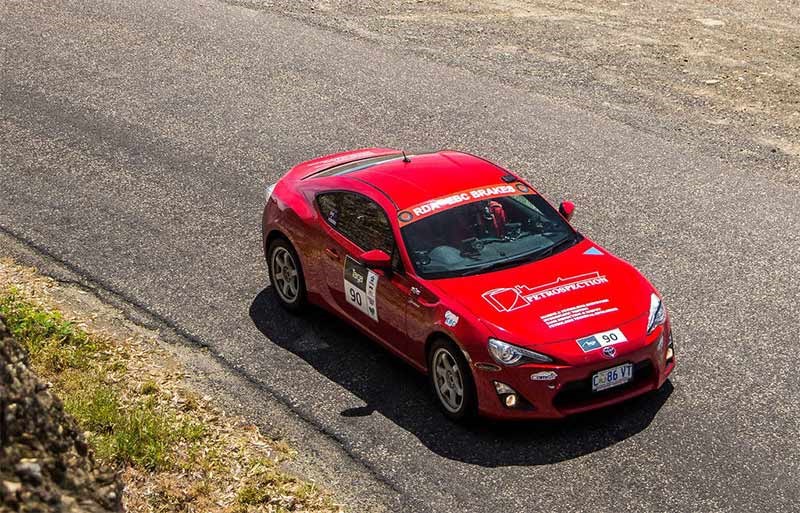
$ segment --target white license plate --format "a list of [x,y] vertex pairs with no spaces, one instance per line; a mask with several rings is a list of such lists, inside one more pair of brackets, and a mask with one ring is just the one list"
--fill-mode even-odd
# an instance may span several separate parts
[[633,376],[633,364],[628,363],[617,366],[595,373],[592,378],[592,391],[596,392],[624,384],[632,380]]

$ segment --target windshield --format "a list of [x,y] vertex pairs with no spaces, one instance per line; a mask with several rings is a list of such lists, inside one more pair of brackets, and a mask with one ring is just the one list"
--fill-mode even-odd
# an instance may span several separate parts
[[569,247],[579,241],[580,237],[541,196],[534,194],[497,197],[490,200],[477,201],[444,210],[406,225],[401,230],[411,260],[417,273],[423,278],[440,278],[482,273],[543,258]]

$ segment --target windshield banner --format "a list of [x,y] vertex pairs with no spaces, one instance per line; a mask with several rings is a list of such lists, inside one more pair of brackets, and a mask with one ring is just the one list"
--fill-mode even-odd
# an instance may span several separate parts
[[530,188],[522,183],[511,184],[503,183],[465,190],[423,202],[398,212],[398,219],[401,227],[424,218],[438,212],[458,205],[505,196],[528,194],[532,192]]

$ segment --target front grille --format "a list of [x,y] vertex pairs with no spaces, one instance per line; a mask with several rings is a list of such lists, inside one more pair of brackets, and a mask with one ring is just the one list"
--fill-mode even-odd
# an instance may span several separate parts
[[644,383],[651,380],[654,372],[653,366],[650,360],[648,359],[634,364],[634,379],[625,384],[598,392],[592,392],[591,376],[585,379],[569,382],[563,385],[553,401],[555,407],[561,409],[565,409],[588,405],[594,402],[602,401],[624,393],[640,386]]

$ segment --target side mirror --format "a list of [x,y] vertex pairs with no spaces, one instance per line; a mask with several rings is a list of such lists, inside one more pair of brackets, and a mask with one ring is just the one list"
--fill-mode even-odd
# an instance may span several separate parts
[[360,261],[368,268],[375,269],[390,269],[392,264],[391,258],[385,251],[378,249],[363,252],[359,257]]
[[573,202],[569,201],[563,201],[559,207],[559,213],[568,221],[570,220],[575,210],[575,206]]

